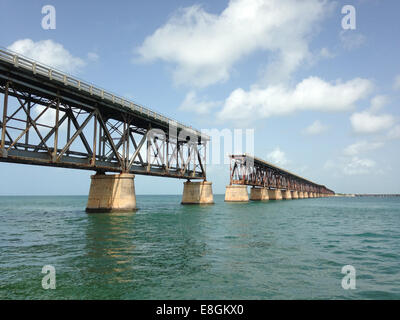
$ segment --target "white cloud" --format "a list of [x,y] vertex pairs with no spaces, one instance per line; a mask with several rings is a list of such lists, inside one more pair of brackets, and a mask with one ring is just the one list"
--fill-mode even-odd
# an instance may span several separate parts
[[88,56],[88,60],[95,62],[97,62],[99,59],[99,55],[97,53],[93,52],[90,52],[86,55]]
[[374,161],[370,159],[361,159],[355,156],[350,159],[343,167],[343,173],[347,175],[356,175],[367,174],[371,172],[371,169],[375,167],[376,165],[375,161]]
[[325,132],[328,128],[328,126],[324,125],[318,120],[315,120],[311,125],[304,129],[303,133],[307,134],[308,135],[316,135]]
[[394,87],[395,90],[400,90],[400,75],[397,75],[395,78],[393,87]]
[[203,8],[197,5],[182,9],[151,35],[146,38],[143,43],[136,51],[140,60],[145,61],[163,60],[176,65],[174,72],[174,80],[180,84],[189,84],[197,86],[205,86],[227,80],[235,62],[257,50],[271,51],[275,59],[269,63],[268,74],[278,80],[284,79],[296,69],[309,54],[308,43],[310,34],[316,22],[322,19],[331,6],[327,1],[311,0],[298,1],[294,0],[231,0],[226,8],[219,15],[206,12]]
[[352,156],[354,157],[340,158],[335,161],[329,160],[325,163],[324,168],[334,173],[338,172],[345,175],[357,175],[370,174],[372,169],[377,166],[376,165],[375,161],[365,158],[363,159],[356,156]]
[[16,41],[8,47],[8,49],[32,59],[36,60],[50,66],[65,72],[71,73],[79,71],[86,63],[82,59],[75,57],[60,44],[50,40],[43,40],[35,42],[30,39],[24,39]]
[[376,115],[368,111],[362,111],[364,112],[355,113],[351,115],[350,119],[353,130],[357,133],[376,133],[388,129],[393,126],[395,120],[393,116],[388,114]]
[[179,108],[179,110],[193,112],[197,114],[201,114],[202,115],[210,113],[211,109],[212,109],[220,104],[220,102],[216,101],[198,101],[196,92],[194,91],[190,91],[186,96]]
[[400,125],[397,125],[391,129],[388,133],[387,137],[390,139],[400,139]]
[[387,97],[383,95],[377,95],[379,96],[375,96],[371,101],[371,105],[369,111],[372,112],[376,112],[380,110],[387,104],[389,100],[388,97]]
[[339,35],[339,37],[343,47],[347,50],[351,50],[356,49],[362,46],[366,41],[366,37],[362,34],[356,31],[352,30],[342,30]]
[[336,57],[334,56],[336,55],[329,50],[329,49],[324,47],[324,48],[321,49],[319,55],[321,58],[325,58],[327,59]]
[[267,154],[267,160],[279,166],[284,166],[288,164],[289,162],[286,156],[285,152],[284,152],[278,147],[277,146],[274,150]]
[[374,142],[370,143],[366,141],[361,141],[350,145],[346,147],[343,151],[344,154],[348,156],[355,156],[366,152],[375,150],[383,146],[385,144],[382,142]]
[[344,82],[329,83],[317,77],[310,77],[300,82],[293,89],[283,85],[273,85],[263,89],[253,87],[248,92],[241,88],[234,90],[226,100],[223,109],[219,112],[218,117],[222,120],[252,120],[274,116],[291,114],[297,111],[345,111],[353,108],[354,104],[359,100],[366,97],[372,89],[373,86],[370,80],[358,78]]

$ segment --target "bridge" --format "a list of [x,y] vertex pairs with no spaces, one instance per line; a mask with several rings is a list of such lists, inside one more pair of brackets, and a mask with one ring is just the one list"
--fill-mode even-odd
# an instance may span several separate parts
[[206,146],[210,137],[189,126],[178,122],[141,105],[43,64],[8,50],[0,50],[0,101],[3,110],[0,114],[0,161],[5,162],[89,170],[97,172],[92,177],[87,208],[87,212],[120,211],[136,210],[134,179],[135,174],[185,179],[182,203],[213,203],[211,182],[206,180]]
[[249,196],[247,190],[247,186],[251,186],[250,200],[275,200],[290,199],[309,198],[326,197],[333,196],[334,192],[322,185],[317,184],[309,180],[281,168],[261,159],[245,154],[239,155],[230,155],[230,183],[226,188],[225,201],[232,202],[244,202],[249,201]]

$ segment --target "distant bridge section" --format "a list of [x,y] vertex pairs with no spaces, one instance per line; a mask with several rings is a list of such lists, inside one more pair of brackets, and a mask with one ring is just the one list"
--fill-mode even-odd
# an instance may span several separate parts
[[[335,192],[322,185],[318,184],[263,160],[246,154],[241,154],[237,155],[230,155],[230,184],[227,188],[226,201],[234,201],[238,199],[247,200],[246,194],[240,186],[253,186],[251,200],[265,200],[272,199],[276,200],[332,196]],[[232,197],[228,196],[232,193]]]

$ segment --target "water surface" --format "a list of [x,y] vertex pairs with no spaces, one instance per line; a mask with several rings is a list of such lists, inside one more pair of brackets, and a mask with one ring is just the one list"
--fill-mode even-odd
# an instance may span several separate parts
[[[134,214],[85,214],[86,197],[0,197],[0,299],[7,299],[396,299],[400,299],[400,198],[327,198],[261,202],[239,203],[224,203],[223,196],[215,195],[215,205],[201,206],[180,206],[180,196],[137,196],[139,210]],[[341,269],[345,264],[356,267],[356,290],[343,290]],[[43,275],[41,271],[44,264],[56,267],[56,290],[44,290],[41,285]]]

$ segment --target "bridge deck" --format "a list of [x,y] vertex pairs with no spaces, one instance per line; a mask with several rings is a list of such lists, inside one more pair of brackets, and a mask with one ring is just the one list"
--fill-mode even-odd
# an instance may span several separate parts
[[7,79],[13,79],[16,85],[27,85],[34,91],[43,94],[47,93],[52,96],[56,95],[58,91],[60,96],[69,103],[83,108],[87,107],[91,109],[95,103],[102,112],[113,118],[122,120],[121,114],[130,114],[134,116],[134,124],[147,130],[149,124],[154,128],[159,128],[167,132],[171,126],[179,130],[184,129],[194,135],[200,137],[204,141],[209,140],[209,136],[203,134],[198,130],[163,115],[148,108],[89,83],[28,58],[12,52],[8,50],[0,49],[0,81],[4,84]]

